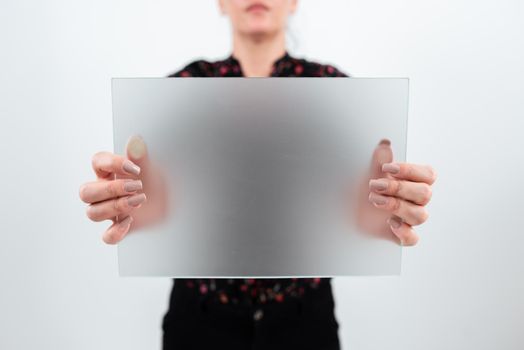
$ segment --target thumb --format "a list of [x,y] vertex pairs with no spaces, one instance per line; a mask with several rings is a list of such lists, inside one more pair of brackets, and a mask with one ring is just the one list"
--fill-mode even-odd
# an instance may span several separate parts
[[141,136],[137,135],[132,135],[134,136],[130,137],[127,143],[126,148],[127,157],[134,163],[138,165],[141,169],[141,176],[149,165],[149,160],[147,148],[145,142]]
[[389,163],[393,161],[393,153],[390,140],[386,139],[382,139],[376,147],[373,153],[370,166],[370,178],[373,179],[384,177],[382,170],[382,164]]

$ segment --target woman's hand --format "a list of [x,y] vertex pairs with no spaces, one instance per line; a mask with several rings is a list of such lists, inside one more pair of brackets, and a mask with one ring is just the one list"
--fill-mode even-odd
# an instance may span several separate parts
[[[364,204],[363,197],[359,214],[359,222],[365,230],[383,236],[388,233],[392,233],[397,240],[404,246],[411,246],[416,244],[419,238],[413,227],[422,224],[427,220],[429,215],[425,207],[429,202],[432,196],[432,185],[436,179],[436,173],[432,167],[427,165],[393,162],[393,154],[389,140],[382,140],[375,150],[372,159],[367,191],[361,191],[367,194],[368,205]],[[383,229],[385,223],[388,230]]]
[[166,206],[165,185],[161,178],[160,173],[154,169],[149,160],[145,143],[139,136],[133,136],[129,141],[126,147],[128,158],[108,152],[100,152],[95,154],[92,159],[92,167],[97,177],[96,181],[86,183],[81,186],[79,193],[81,200],[89,204],[86,211],[88,218],[94,221],[112,220],[113,224],[105,231],[102,237],[104,242],[111,244],[115,244],[121,241],[130,230],[158,220],[166,213]]

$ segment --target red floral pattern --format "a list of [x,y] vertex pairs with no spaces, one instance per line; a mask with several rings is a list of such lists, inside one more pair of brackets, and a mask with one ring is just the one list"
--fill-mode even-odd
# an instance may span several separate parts
[[[275,61],[271,73],[271,77],[347,77],[347,75],[330,65],[325,65],[303,59],[295,58],[286,53],[282,57]],[[223,60],[212,62],[204,60],[198,60],[191,63],[181,70],[168,76],[171,77],[240,77],[244,76],[240,65],[237,59],[232,55]]]
[[321,283],[327,283],[330,278],[315,278],[294,278],[272,279],[177,279],[177,282],[190,289],[193,289],[201,295],[212,297],[218,302],[224,304],[231,303],[235,304],[245,302],[254,304],[259,303],[263,304],[271,301],[278,302],[283,302],[286,297],[301,297],[309,288],[314,289],[318,288]]
[[[176,279],[177,287],[184,287],[194,290],[201,295],[209,297],[222,304],[255,303],[282,302],[288,297],[298,298],[304,295],[308,290],[317,288],[323,283],[329,283],[330,278],[320,278],[292,278],[270,279]],[[349,76],[330,65],[324,65],[302,59],[295,58],[286,53],[282,57],[275,61],[271,73],[271,77],[345,77]],[[194,61],[178,72],[169,75],[169,77],[240,77],[244,76],[240,65],[237,59],[232,55],[225,59],[214,62],[210,62],[203,60]]]

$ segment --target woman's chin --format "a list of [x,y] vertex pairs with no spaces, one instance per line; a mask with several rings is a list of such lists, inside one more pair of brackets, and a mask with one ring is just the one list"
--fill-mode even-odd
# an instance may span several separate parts
[[271,26],[263,25],[253,25],[248,28],[248,29],[244,31],[244,34],[257,38],[263,38],[272,35],[276,32],[278,32],[279,31]]

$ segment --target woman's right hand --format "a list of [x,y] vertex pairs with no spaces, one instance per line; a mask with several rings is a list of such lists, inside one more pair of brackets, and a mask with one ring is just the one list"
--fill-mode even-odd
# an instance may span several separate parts
[[103,234],[103,241],[108,244],[115,244],[121,241],[130,230],[158,221],[165,216],[167,204],[165,184],[158,170],[154,169],[149,159],[145,143],[141,137],[133,135],[128,142],[126,148],[127,157],[107,152],[97,152],[92,159],[92,167],[97,177],[96,181],[85,183],[80,187],[79,194],[82,201],[89,204],[86,211],[88,218],[97,222],[111,219],[113,223]]

